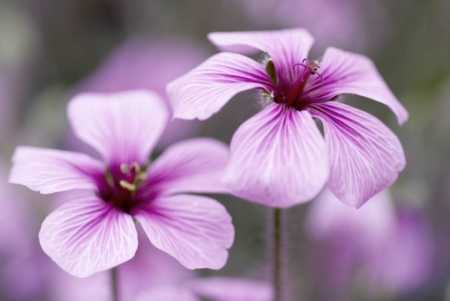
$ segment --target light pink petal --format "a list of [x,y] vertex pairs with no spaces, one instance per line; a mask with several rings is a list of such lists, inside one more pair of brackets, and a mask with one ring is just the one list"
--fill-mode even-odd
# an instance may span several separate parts
[[151,288],[148,292],[141,294],[135,301],[200,301],[200,299],[193,294],[189,289],[183,287],[172,285],[174,286],[164,286]]
[[176,258],[181,264],[190,269],[206,268],[219,269],[225,265],[228,257],[228,250],[234,241],[234,230],[230,216],[222,205],[216,201],[206,197],[186,195],[180,195],[153,200],[147,207],[136,210],[135,218],[139,221],[152,244],[157,248]]
[[93,192],[85,191],[71,193],[69,201],[53,212],[43,222],[39,235],[40,243],[45,253],[67,272],[78,277],[86,277],[98,272],[112,268],[131,259],[135,254],[138,244],[137,233],[132,216],[116,210],[97,197]]
[[168,119],[169,114],[165,102],[152,92],[139,90],[107,94],[81,94],[70,102],[68,112],[74,131],[79,138],[97,150],[108,163],[122,163],[145,162],[165,127]]
[[204,279],[193,280],[190,285],[195,292],[199,295],[215,301],[271,301],[273,297],[271,285],[268,283],[246,279],[219,277],[212,277]]
[[327,180],[329,172],[327,151],[324,139],[308,111],[296,111],[280,105],[272,104],[240,126],[234,135],[231,144],[231,158],[225,174],[225,181],[234,194],[252,201],[273,207],[287,207],[310,200],[321,191]]
[[340,201],[352,206],[359,207],[375,195],[387,188],[397,179],[399,174],[404,168],[406,163],[402,146],[395,134],[376,118],[362,111],[341,103],[335,102],[317,106],[313,112],[323,123],[326,141],[329,149],[331,172],[328,187]]
[[316,200],[312,202],[312,206],[308,214],[307,225],[309,234],[315,238],[320,240],[331,239],[341,236],[352,237],[357,241],[363,243],[370,250],[377,246],[382,242],[385,242],[386,237],[390,236],[395,227],[395,218],[393,205],[388,191],[384,191],[374,196],[366,205],[359,209],[348,206],[339,201],[329,190],[325,190]]
[[95,178],[103,172],[104,167],[100,162],[85,155],[78,153],[54,150],[29,147],[18,147],[13,156],[13,166],[10,175],[9,182],[26,186],[31,189],[45,194],[71,190],[84,189],[96,189]]
[[308,31],[301,29],[286,29],[284,30],[249,32],[222,32],[210,33],[208,37],[212,43],[224,50],[243,52],[248,52],[253,49],[259,50],[268,53],[273,61],[278,72],[291,72],[293,66],[302,62],[307,57],[314,40]]
[[257,88],[264,88],[271,85],[270,79],[265,71],[263,66],[255,61],[242,55],[230,53],[220,53],[212,57],[182,77],[170,83],[167,88],[167,91],[172,103],[174,113],[174,117],[184,119],[198,119],[203,120],[208,118],[219,110],[235,95],[246,90]]
[[396,115],[399,123],[404,123],[408,118],[408,113],[401,103],[394,95],[379,73],[377,69],[371,60],[365,56],[344,51],[334,48],[328,48],[321,63],[320,76],[315,78],[316,82],[304,93],[311,97],[331,99],[336,96],[343,94],[353,94],[372,99],[385,105],[391,109]]
[[164,193],[189,192],[225,192],[226,190],[222,182],[223,172],[229,157],[228,147],[222,143],[213,139],[203,138],[198,138],[177,143],[169,148],[151,165],[147,184],[151,190],[156,187]]

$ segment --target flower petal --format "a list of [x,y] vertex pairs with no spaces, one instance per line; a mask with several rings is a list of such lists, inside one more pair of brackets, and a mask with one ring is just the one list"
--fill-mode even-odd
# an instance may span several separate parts
[[359,207],[379,192],[387,188],[397,179],[400,172],[405,166],[405,156],[401,145],[395,134],[376,118],[362,111],[341,103],[334,102],[315,106],[312,111],[315,116],[322,120],[324,128],[326,141],[329,148],[331,171],[328,187],[338,199],[351,206]]
[[79,138],[97,150],[109,164],[131,163],[136,162],[140,163],[145,162],[165,127],[168,119],[169,114],[165,104],[157,95],[151,92],[138,90],[111,94],[81,94],[70,102],[68,112],[74,131]]
[[227,146],[220,142],[212,139],[204,138],[198,138],[177,143],[168,148],[152,165],[149,174],[147,186],[152,190],[156,189],[164,193],[189,192],[225,192],[226,190],[222,182],[223,172],[229,157],[229,152]]
[[320,76],[315,77],[315,82],[304,93],[312,98],[323,98],[328,100],[333,98],[342,94],[353,94],[372,99],[386,105],[395,113],[400,124],[404,123],[408,118],[408,113],[401,103],[394,95],[379,73],[371,60],[365,56],[344,51],[334,48],[328,48],[321,63]]
[[184,195],[178,195],[170,197],[159,198],[136,210],[135,217],[139,221],[152,244],[157,248],[176,258],[181,264],[190,269],[206,268],[219,269],[225,265],[228,257],[228,251],[234,240],[234,230],[230,216],[221,204],[207,197]]
[[94,192],[86,191],[80,191],[70,194],[70,200],[48,216],[43,223],[39,235],[40,243],[45,253],[55,261],[65,271],[75,276],[86,277],[98,272],[106,270],[125,262],[129,260],[134,256],[138,246],[137,233],[133,220],[131,216],[116,210],[97,197]]
[[314,41],[309,32],[303,29],[286,29],[284,30],[248,32],[222,32],[210,33],[208,37],[210,41],[222,49],[230,51],[249,52],[249,50],[256,49],[268,53],[276,66],[278,72],[291,71],[294,65],[302,63],[303,59],[307,58],[310,49]]
[[273,297],[271,285],[268,283],[246,279],[219,277],[210,277],[205,279],[199,279],[192,281],[190,285],[196,293],[209,299],[217,301],[271,301]]
[[271,85],[271,81],[264,69],[262,65],[251,59],[238,54],[228,53],[221,53],[213,56],[203,63],[182,77],[170,83],[167,88],[167,91],[172,103],[174,113],[174,117],[184,119],[198,119],[203,120],[208,118],[219,110],[235,95],[246,90],[257,88],[264,88]]
[[326,145],[320,132],[310,114],[306,111],[296,111],[280,105],[272,104],[261,112],[244,123],[234,135],[231,144],[231,158],[226,171],[225,180],[232,192],[239,196],[264,205],[274,207],[287,207],[310,200],[321,191],[327,180],[329,171]]
[[13,158],[13,166],[10,175],[9,182],[26,186],[31,189],[46,194],[64,191],[82,189],[96,189],[95,178],[103,172],[104,167],[100,162],[85,155],[79,153],[37,148],[31,147],[18,147],[15,152]]

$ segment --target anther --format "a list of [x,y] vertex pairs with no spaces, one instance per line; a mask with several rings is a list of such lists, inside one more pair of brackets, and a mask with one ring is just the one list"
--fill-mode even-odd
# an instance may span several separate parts
[[128,164],[124,163],[120,165],[120,170],[122,173],[127,175],[128,173],[129,175],[130,169],[130,168]]
[[131,192],[135,192],[137,188],[136,184],[133,184],[128,182],[124,180],[121,180],[119,183],[121,187]]
[[131,167],[133,171],[137,174],[141,173],[141,166],[136,162],[134,162]]
[[320,70],[320,62],[316,60],[311,60],[304,58],[306,59],[303,59],[302,63],[295,64],[294,66],[301,66],[308,69],[308,71],[312,74],[320,76],[321,75],[317,72]]

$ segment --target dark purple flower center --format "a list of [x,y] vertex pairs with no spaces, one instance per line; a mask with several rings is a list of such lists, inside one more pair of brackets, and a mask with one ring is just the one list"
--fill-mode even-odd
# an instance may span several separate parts
[[143,202],[141,193],[142,187],[147,178],[147,168],[137,163],[131,164],[122,164],[118,166],[112,166],[105,171],[104,176],[98,183],[99,193],[100,197],[106,202],[111,204],[115,207],[125,212],[130,213],[132,209]]
[[318,61],[305,59],[301,62],[296,64],[289,70],[284,70],[280,71],[275,69],[273,62],[269,60],[266,65],[266,71],[273,83],[272,91],[270,91],[270,95],[274,102],[292,107],[298,110],[302,110],[312,104],[325,101],[313,93],[320,86],[323,79],[322,75],[320,73],[320,64]]

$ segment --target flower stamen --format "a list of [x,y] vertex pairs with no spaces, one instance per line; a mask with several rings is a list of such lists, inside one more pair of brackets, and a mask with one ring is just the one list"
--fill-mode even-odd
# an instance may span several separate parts
[[122,179],[119,183],[121,187],[133,193],[137,190],[137,185],[134,183],[130,183],[127,181],[123,180]]

